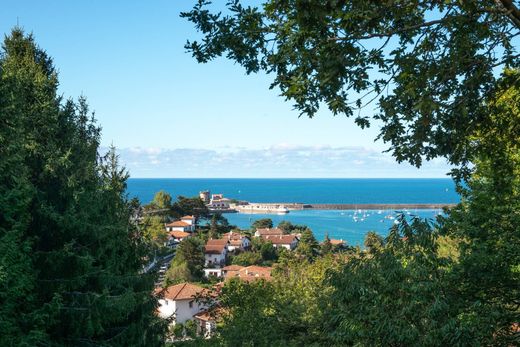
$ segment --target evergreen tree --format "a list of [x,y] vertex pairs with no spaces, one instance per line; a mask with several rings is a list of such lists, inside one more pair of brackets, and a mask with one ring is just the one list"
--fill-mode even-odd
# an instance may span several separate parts
[[32,36],[26,36],[21,29],[16,29],[5,39],[0,63],[0,106],[2,110],[0,130],[2,144],[1,175],[7,179],[0,180],[0,236],[2,251],[0,258],[0,304],[2,313],[0,345],[131,345],[140,346],[161,344],[162,323],[154,316],[156,301],[152,296],[153,278],[140,274],[144,252],[143,237],[130,221],[131,209],[125,194],[127,173],[119,167],[113,148],[103,159],[98,156],[99,130],[90,114],[85,99],[63,101],[57,94],[58,78],[51,59],[36,45]]
[[323,255],[331,253],[333,249],[333,246],[329,237],[328,233],[326,233],[325,236],[324,240],[321,246],[321,254],[323,254]]
[[205,259],[203,250],[203,246],[197,238],[191,237],[192,238],[187,238],[181,241],[177,247],[175,256],[171,263],[170,269],[167,272],[165,281],[167,285],[187,281],[197,281],[202,278]]
[[313,260],[319,253],[319,245],[312,232],[308,227],[302,233],[296,249],[296,253],[301,255],[305,257],[309,260]]
[[153,199],[151,203],[152,206],[157,209],[167,209],[169,210],[172,206],[172,199],[170,194],[162,190],[155,194]]

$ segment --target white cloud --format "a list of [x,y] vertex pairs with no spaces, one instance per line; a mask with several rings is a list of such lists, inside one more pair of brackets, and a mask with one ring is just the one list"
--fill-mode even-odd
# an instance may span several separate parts
[[344,147],[316,146],[305,146],[282,143],[267,148],[253,149],[226,146],[213,149],[181,148],[176,149],[146,148],[137,147],[119,149],[120,159],[130,172],[133,177],[348,177],[444,177],[450,168],[443,159],[438,159],[425,163],[421,169],[415,168],[408,164],[398,164],[389,154],[361,146]]

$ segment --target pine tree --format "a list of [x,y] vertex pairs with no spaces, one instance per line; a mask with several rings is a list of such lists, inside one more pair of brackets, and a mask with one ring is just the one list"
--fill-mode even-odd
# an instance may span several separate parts
[[98,156],[100,133],[84,99],[63,101],[57,94],[58,78],[51,59],[36,45],[32,36],[26,36],[21,29],[16,29],[5,39],[0,65],[2,123],[0,123],[1,159],[0,238],[1,243],[0,267],[1,345],[127,345],[144,346],[161,344],[160,332],[163,327],[154,314],[156,302],[152,296],[153,278],[139,274],[145,253],[142,235],[130,221],[131,209],[125,194],[127,174],[119,165],[113,148],[103,159]]

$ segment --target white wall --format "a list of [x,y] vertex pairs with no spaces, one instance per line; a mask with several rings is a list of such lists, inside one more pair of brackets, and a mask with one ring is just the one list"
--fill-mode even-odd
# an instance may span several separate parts
[[[205,306],[198,302],[194,299],[188,300],[179,300],[173,301],[169,299],[159,299],[159,316],[162,318],[166,318],[171,317],[175,312],[175,323],[183,323],[189,320],[193,319],[193,316],[204,310]],[[189,302],[192,302],[192,307],[190,308]]]
[[220,266],[220,265],[225,263],[226,255],[225,257],[226,252],[219,254],[205,254],[205,265],[207,266],[211,264],[212,265],[216,265]]

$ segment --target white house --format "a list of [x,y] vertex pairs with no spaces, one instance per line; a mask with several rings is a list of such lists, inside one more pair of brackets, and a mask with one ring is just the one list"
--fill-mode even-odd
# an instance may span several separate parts
[[269,235],[284,235],[284,233],[282,229],[276,228],[257,228],[254,235],[257,237],[261,237]]
[[192,236],[192,234],[190,233],[185,232],[181,231],[170,231],[172,232],[168,232],[168,239],[166,243],[166,245],[171,246],[175,245],[183,240]]
[[180,218],[180,220],[188,224],[194,228],[196,224],[196,218],[195,216],[191,216],[187,215]]
[[213,194],[211,198],[210,203],[206,206],[211,210],[226,210],[230,209],[231,199],[225,198],[224,198],[222,194]]
[[241,251],[249,249],[251,247],[251,243],[250,239],[246,236],[239,234],[241,233],[233,232],[232,231],[225,234],[223,234],[223,239],[227,239],[229,241],[228,250],[230,252],[232,252],[236,250],[241,250]]
[[163,318],[170,318],[174,314],[174,324],[179,323],[183,323],[194,318],[194,316],[207,308],[203,302],[200,302],[195,298],[199,295],[204,295],[207,290],[201,287],[188,283],[183,283],[168,287],[164,289],[160,288],[156,289],[156,293],[159,297],[159,302],[158,315]]
[[213,276],[218,278],[223,277],[223,272],[221,268],[204,268],[203,271],[204,271],[204,275],[206,278],[212,276]]
[[227,255],[229,241],[226,239],[211,239],[206,243],[204,252],[205,254],[205,267],[209,267],[218,268],[222,267],[225,263]]
[[297,235],[291,234],[287,235],[266,235],[262,236],[263,240],[272,242],[273,246],[278,248],[279,247],[283,247],[289,250],[291,250],[295,249],[299,241]]
[[177,220],[179,221],[175,221],[165,224],[166,231],[171,232],[171,231],[190,232],[194,232],[195,230],[195,224],[190,224],[190,220]]
[[215,307],[197,314],[194,318],[197,323],[197,332],[199,336],[203,336],[205,338],[209,338],[215,334],[217,326],[217,321],[221,320],[224,310],[219,307]]

